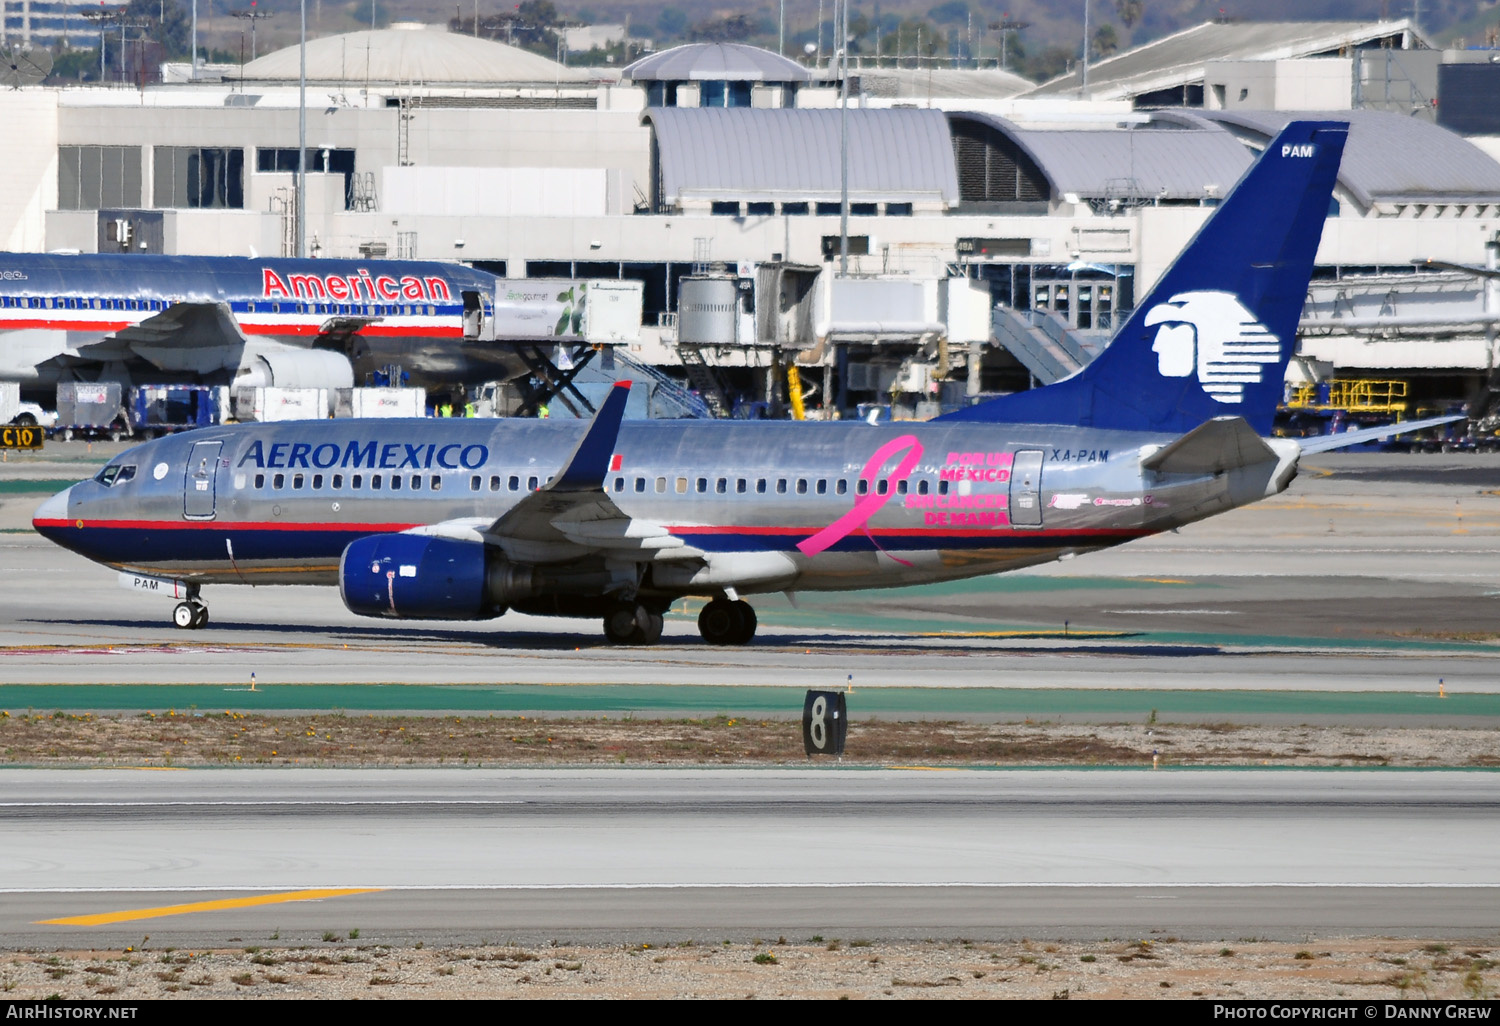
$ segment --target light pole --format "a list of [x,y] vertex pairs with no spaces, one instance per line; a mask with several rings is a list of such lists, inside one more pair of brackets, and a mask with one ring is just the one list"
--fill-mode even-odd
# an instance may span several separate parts
[[257,57],[256,34],[256,23],[272,16],[271,12],[260,12],[257,8],[257,0],[251,0],[251,5],[249,9],[244,11],[230,12],[232,16],[250,22],[252,31],[252,61]]
[[1083,48],[1081,70],[1081,82],[1080,99],[1088,99],[1088,71],[1090,44],[1090,8],[1088,0],[1084,0],[1083,35]]
[[306,257],[306,218],[305,209],[306,187],[306,84],[307,70],[306,51],[307,35],[306,0],[300,0],[299,125],[296,195],[296,255],[300,258]]

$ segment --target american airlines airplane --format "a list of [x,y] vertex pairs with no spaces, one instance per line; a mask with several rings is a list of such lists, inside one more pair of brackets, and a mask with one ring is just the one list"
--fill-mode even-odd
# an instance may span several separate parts
[[[1347,133],[1344,123],[1296,122],[1275,139],[1098,358],[1066,381],[970,407],[927,423],[622,421],[629,384],[615,388],[592,422],[535,420],[320,421],[201,429],[127,450],[95,476],[49,499],[35,514],[36,530],[58,544],[121,571],[124,586],[176,596],[176,625],[202,628],[209,616],[200,589],[213,584],[336,584],[351,612],[383,618],[483,620],[507,611],[600,619],[610,642],[656,643],[670,602],[682,596],[707,596],[698,629],[711,645],[745,644],[756,631],[756,614],[743,595],[894,586],[986,575],[1088,552],[1174,528],[1281,492],[1310,446],[1268,435]],[[1318,451],[1393,432],[1374,429],[1316,441]]]
[[281,387],[348,387],[367,373],[393,363],[403,365],[421,386],[512,377],[526,368],[510,348],[485,343],[483,331],[495,305],[497,277],[459,264],[409,261],[314,260],[107,254],[0,254],[0,380],[19,381],[25,390],[106,373],[110,378]]

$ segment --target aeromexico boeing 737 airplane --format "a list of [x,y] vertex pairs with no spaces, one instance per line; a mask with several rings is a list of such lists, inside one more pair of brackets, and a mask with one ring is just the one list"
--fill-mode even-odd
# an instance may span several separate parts
[[344,387],[393,362],[432,380],[415,380],[416,385],[510,377],[525,367],[508,348],[478,343],[494,306],[497,277],[459,264],[409,261],[314,260],[107,254],[0,254],[0,379],[41,387],[107,370],[117,380],[123,370],[139,379],[289,387]]
[[[655,643],[668,605],[682,595],[708,596],[698,627],[710,644],[744,644],[755,632],[756,616],[743,594],[906,585],[988,574],[1100,549],[1196,521],[1285,490],[1306,447],[1268,435],[1346,136],[1343,123],[1297,122],[1272,143],[1096,360],[1069,379],[918,424],[622,421],[628,384],[613,390],[593,421],[509,420],[319,421],[209,428],[148,443],[123,453],[96,476],[51,498],[36,512],[35,527],[50,540],[123,572],[122,584],[177,595],[176,624],[200,628],[208,619],[199,588],[212,584],[337,584],[350,611],[375,617],[480,621],[506,612],[598,617],[615,643]],[[1330,449],[1379,433],[1370,430],[1319,443]]]

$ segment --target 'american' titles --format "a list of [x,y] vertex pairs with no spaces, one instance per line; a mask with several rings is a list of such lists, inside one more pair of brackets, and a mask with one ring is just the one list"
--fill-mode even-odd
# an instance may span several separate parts
[[283,276],[273,269],[263,267],[263,297],[268,298],[349,301],[395,301],[399,300],[428,302],[451,301],[452,295],[447,282],[440,276],[419,277],[410,275],[395,278],[387,275],[373,276],[363,268],[346,276],[290,273]]

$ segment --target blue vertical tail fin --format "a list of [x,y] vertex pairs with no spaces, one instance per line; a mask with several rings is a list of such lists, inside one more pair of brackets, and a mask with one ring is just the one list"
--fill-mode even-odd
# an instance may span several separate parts
[[1285,367],[1295,344],[1296,331],[1348,131],[1346,122],[1291,121],[1259,157],[1116,334],[1107,348],[1084,369],[1056,384],[978,404],[938,419],[1012,423],[1060,423],[1128,430],[1185,432],[1216,416],[1242,416],[1259,434],[1268,434],[1282,392]]

